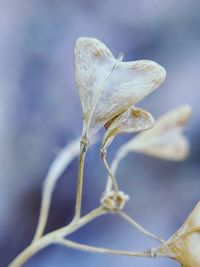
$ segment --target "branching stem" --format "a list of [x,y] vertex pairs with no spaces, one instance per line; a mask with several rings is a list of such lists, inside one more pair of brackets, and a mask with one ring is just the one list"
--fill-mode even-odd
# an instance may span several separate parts
[[44,248],[56,242],[57,239],[63,238],[68,235],[72,233],[84,225],[88,223],[94,219],[108,212],[105,209],[100,206],[100,207],[92,211],[78,220],[76,223],[72,222],[68,225],[64,227],[47,234],[31,243],[26,249],[22,252],[12,261],[8,267],[20,267],[31,257],[39,251]]
[[78,156],[80,149],[80,138],[79,138],[69,144],[61,150],[51,165],[44,183],[42,195],[42,201],[41,206],[38,223],[33,240],[34,241],[38,239],[43,235],[46,225],[50,207],[53,191],[55,187],[57,181],[67,167],[73,159],[77,156]]
[[[104,153],[102,159],[105,159],[104,163],[107,168],[109,176],[108,174],[108,177],[105,192],[110,192],[108,191],[112,190],[112,186],[114,186],[114,184],[113,180],[116,181],[115,176],[115,174],[117,170],[117,168],[121,160],[127,155],[129,151],[129,147],[125,145],[118,150],[116,156],[111,165],[111,167],[108,166],[106,159],[106,156],[105,158],[106,153]],[[120,216],[141,232],[147,236],[148,236],[162,243],[165,243],[165,241],[155,235],[142,227],[142,226],[127,214],[126,213],[122,211],[118,211],[117,214]]]

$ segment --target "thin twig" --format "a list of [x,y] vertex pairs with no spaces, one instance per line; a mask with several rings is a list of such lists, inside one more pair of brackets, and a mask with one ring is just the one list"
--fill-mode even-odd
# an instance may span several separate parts
[[107,170],[109,175],[108,180],[109,178],[111,185],[111,187],[110,190],[112,187],[113,186],[115,192],[117,193],[119,190],[119,188],[115,177],[112,172],[111,168],[109,166],[106,158],[106,154],[105,153],[102,157],[103,162]]
[[[117,170],[117,168],[122,159],[127,155],[129,151],[129,147],[125,144],[118,150],[116,155],[109,169],[110,170],[106,186],[105,192],[109,192],[112,188],[113,181],[112,177],[113,175],[115,178],[115,174]],[[122,211],[118,211],[117,214],[123,218],[136,228],[141,232],[146,235],[162,243],[165,243],[165,241],[155,235],[151,233],[147,230],[145,229],[137,222],[127,214],[126,213]],[[111,177],[110,172],[112,175]]]
[[[115,157],[111,165],[110,169],[113,176],[115,177],[116,172],[119,164],[122,159],[127,155],[127,149],[126,145],[123,145],[117,152]],[[112,184],[113,184],[112,180],[113,180],[111,176],[109,175],[111,174],[109,174],[106,186],[105,192],[110,192],[108,191],[112,190]]]
[[88,142],[86,138],[84,138],[81,140],[80,147],[80,155],[79,159],[78,176],[78,182],[77,187],[76,200],[75,211],[75,215],[73,220],[76,221],[81,217],[81,210],[82,198],[83,180],[84,165],[85,161],[85,157],[88,146]]
[[59,240],[55,240],[55,243],[68,247],[75,249],[81,250],[89,252],[92,252],[105,254],[120,255],[128,256],[147,257],[152,257],[151,250],[146,251],[142,252],[127,251],[121,250],[116,250],[105,248],[104,248],[93,246],[82,244],[68,240],[64,239],[57,239]]
[[37,240],[34,241],[11,262],[8,267],[20,267],[27,261],[35,254],[42,249],[52,244],[59,238],[63,238],[68,235],[72,233],[86,224],[98,217],[107,213],[107,212],[104,208],[100,206],[100,207],[92,211],[78,220],[76,223],[72,221],[69,225],[66,226],[56,230],[43,236]]
[[162,243],[162,244],[166,242],[162,239],[158,237],[154,234],[150,233],[149,231],[145,229],[137,222],[127,214],[125,212],[121,211],[120,210],[117,214],[120,216],[132,225],[141,232],[145,235],[150,237]]
[[46,224],[48,215],[53,191],[56,183],[61,176],[61,175],[73,159],[77,156],[78,156],[80,148],[80,138],[79,138],[69,144],[61,150],[53,162],[49,170],[46,178],[44,184],[42,196],[42,200],[38,223],[35,234],[33,240],[34,241],[41,237],[44,231]]

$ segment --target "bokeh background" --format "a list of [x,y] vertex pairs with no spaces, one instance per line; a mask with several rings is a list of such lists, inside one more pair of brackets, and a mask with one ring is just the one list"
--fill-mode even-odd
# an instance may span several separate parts
[[[5,267],[23,249],[30,243],[36,226],[40,205],[42,185],[50,164],[61,148],[76,137],[80,136],[82,125],[80,104],[75,84],[73,62],[73,45],[79,36],[89,36],[98,38],[106,43],[117,57],[120,51],[125,52],[125,60],[144,59],[151,59],[163,65],[167,71],[166,81],[160,88],[140,103],[140,107],[147,109],[156,117],[181,104],[190,104],[193,109],[193,115],[187,128],[187,132],[191,145],[191,153],[186,161],[179,163],[164,161],[136,154],[130,154],[120,165],[117,176],[122,189],[132,197],[125,210],[148,229],[166,239],[179,227],[200,197],[200,166],[199,162],[200,154],[199,136],[200,92],[199,88],[200,80],[200,2],[196,0],[125,0],[121,1],[111,0],[93,1],[89,0],[0,0],[0,184],[0,266]],[[35,255],[25,266],[30,267],[82,266],[88,267],[113,266],[117,267],[124,266],[175,267],[180,265],[169,259],[146,259],[90,254],[52,246]],[[70,237],[74,240],[101,246],[134,250],[144,249],[158,245],[154,241],[144,237],[126,223],[117,217],[108,216],[97,219]],[[74,160],[60,180],[54,194],[47,230],[49,231],[57,228],[72,220],[75,198],[77,167],[78,161]],[[100,145],[96,144],[89,150],[85,171],[83,212],[87,212],[98,205],[100,196],[106,180],[106,173],[99,156]],[[109,152],[109,160],[111,160],[118,147],[132,135],[118,137]]]

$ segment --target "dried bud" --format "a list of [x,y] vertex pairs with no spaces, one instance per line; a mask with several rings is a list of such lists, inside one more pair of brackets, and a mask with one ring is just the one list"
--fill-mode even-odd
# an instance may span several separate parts
[[130,197],[123,192],[121,191],[116,192],[112,191],[110,191],[103,195],[101,199],[101,203],[103,206],[104,207],[110,211],[115,212],[116,212],[123,209],[126,203],[129,198]]
[[143,60],[128,62],[121,62],[122,58],[116,59],[108,48],[99,40],[92,38],[79,38],[75,44],[74,55],[75,72],[76,80],[82,106],[84,122],[83,129],[83,135],[89,138],[93,135],[104,125],[113,118],[125,111],[131,106],[141,100],[158,87],[164,81],[166,73],[163,67],[153,61]]
[[149,155],[164,159],[173,160],[177,161],[182,160],[188,155],[189,147],[188,141],[183,134],[183,127],[187,122],[189,118],[191,113],[191,108],[186,105],[185,106],[181,106],[172,111],[167,113],[158,120],[153,128],[147,131],[143,132],[139,134],[134,138],[126,144],[125,144],[129,151],[137,151]]
[[121,114],[114,119],[107,123],[106,126],[107,129],[103,139],[102,148],[104,150],[106,150],[108,146],[109,146],[116,135],[122,133],[127,133],[136,132],[148,129],[153,127],[154,124],[154,120],[151,114],[144,110],[131,106],[127,111]]
[[183,267],[196,267],[200,266],[200,202],[198,202],[191,214],[189,216],[184,223],[176,233],[163,245],[159,248],[156,250],[157,256],[164,256],[172,258],[176,260],[181,263]]

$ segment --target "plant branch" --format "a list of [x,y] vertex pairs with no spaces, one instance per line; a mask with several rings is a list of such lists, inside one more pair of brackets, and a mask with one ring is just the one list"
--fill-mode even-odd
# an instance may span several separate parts
[[[116,155],[109,169],[109,174],[106,186],[105,192],[110,192],[108,191],[112,190],[113,181],[112,176],[115,176],[115,174],[117,170],[117,168],[121,160],[128,154],[129,150],[129,146],[125,145],[121,146],[122,147],[118,150]],[[122,211],[119,211],[116,213],[132,225],[141,232],[147,236],[148,236],[162,243],[165,243],[165,241],[155,235],[151,233],[147,230],[145,229],[137,222],[127,214],[126,213]]]
[[162,239],[151,233],[147,230],[143,228],[143,227],[127,214],[125,212],[121,211],[120,210],[117,214],[127,221],[129,223],[132,225],[141,232],[145,235],[150,237],[162,243],[163,244],[166,242]]
[[70,163],[76,156],[78,156],[80,148],[80,138],[79,138],[69,144],[60,151],[58,155],[54,160],[49,170],[46,178],[44,184],[42,196],[42,200],[40,212],[39,219],[35,234],[33,240],[34,241],[41,237],[43,234],[46,224],[49,212],[50,205],[53,192],[56,183],[60,177],[61,175]]
[[64,239],[59,239],[55,241],[55,243],[68,247],[75,249],[81,250],[89,252],[92,252],[105,254],[120,255],[128,256],[147,257],[152,257],[151,250],[149,250],[142,252],[137,252],[120,250],[116,250],[105,248],[104,248],[82,244],[68,240]]
[[[113,176],[115,176],[118,166],[121,160],[127,155],[128,151],[127,146],[126,148],[126,144],[122,146],[121,146],[117,152],[115,157],[111,165],[110,169]],[[111,174],[109,174],[106,186],[105,192],[110,192],[108,191],[112,190],[112,183],[113,185],[112,179],[113,181],[112,176],[109,175]]]
[[119,190],[119,189],[115,176],[113,174],[111,169],[108,164],[106,157],[106,152],[102,152],[104,153],[101,153],[101,156],[104,164],[108,172],[109,176],[108,175],[108,180],[110,180],[110,185],[111,183],[110,190],[112,187],[113,186],[115,192],[117,193]]
[[31,257],[39,251],[44,248],[52,244],[59,238],[63,238],[68,235],[72,233],[83,226],[91,221],[96,218],[107,213],[107,212],[104,208],[100,206],[100,207],[92,211],[78,220],[76,223],[72,221],[70,224],[45,235],[37,240],[34,241],[11,262],[8,267],[20,267]]
[[77,187],[76,200],[75,211],[75,215],[73,220],[78,221],[81,216],[81,212],[82,198],[83,180],[84,165],[85,161],[85,157],[88,146],[88,141],[86,137],[83,137],[80,143],[80,155],[79,159],[78,176],[78,182]]

